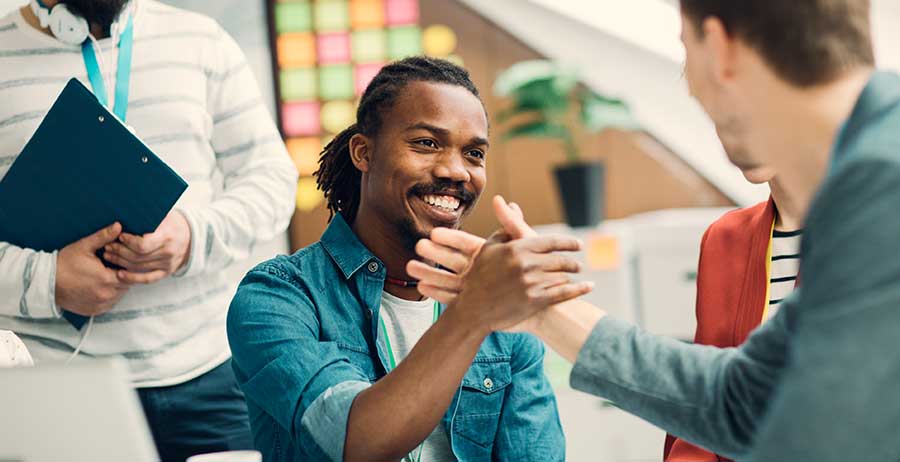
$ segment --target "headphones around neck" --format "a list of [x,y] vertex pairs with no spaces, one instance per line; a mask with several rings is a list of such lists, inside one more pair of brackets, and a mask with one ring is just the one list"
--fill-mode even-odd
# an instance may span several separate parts
[[[42,0],[31,0],[30,7],[37,17],[42,28],[49,27],[54,36],[59,40],[69,45],[80,45],[90,38],[90,30],[88,21],[70,11],[65,3],[58,3],[51,8],[47,7]],[[128,17],[132,14],[132,6],[135,2],[131,0],[113,24],[114,31],[117,24],[127,22]]]
[[39,20],[40,26],[44,28],[49,27],[54,36],[61,41],[70,45],[81,45],[84,41],[88,39],[89,31],[89,26],[87,21],[83,18],[72,13],[68,8],[66,4],[59,3],[48,9],[41,0],[32,0],[30,5],[32,10]]

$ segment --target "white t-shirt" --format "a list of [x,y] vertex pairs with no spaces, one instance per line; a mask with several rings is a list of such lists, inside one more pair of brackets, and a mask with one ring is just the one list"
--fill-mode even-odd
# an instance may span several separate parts
[[[425,332],[432,326],[434,319],[434,302],[431,298],[420,301],[411,301],[402,299],[383,291],[382,295],[381,314],[397,365],[406,357]],[[449,436],[441,423],[436,428],[420,447],[415,448],[406,460],[428,462],[456,462],[450,446]]]

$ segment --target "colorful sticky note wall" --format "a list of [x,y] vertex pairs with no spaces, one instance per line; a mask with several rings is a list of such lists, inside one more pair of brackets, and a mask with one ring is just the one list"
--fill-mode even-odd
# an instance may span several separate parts
[[298,210],[310,210],[321,205],[323,198],[311,176],[317,169],[319,155],[327,141],[353,123],[358,99],[381,68],[388,62],[409,56],[423,54],[460,61],[454,54],[458,39],[449,27],[434,24],[423,31],[420,27],[420,0],[269,0],[272,10],[278,87],[280,96],[281,129],[291,156],[301,175],[297,199]]

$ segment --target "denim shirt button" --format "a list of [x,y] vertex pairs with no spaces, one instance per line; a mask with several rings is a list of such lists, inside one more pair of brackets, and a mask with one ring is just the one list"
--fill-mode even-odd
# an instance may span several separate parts
[[371,320],[373,316],[373,312],[371,309],[367,309],[364,314],[367,320]]
[[493,382],[491,378],[488,377],[484,379],[483,384],[485,388],[489,390],[493,388]]
[[379,267],[378,263],[377,263],[373,261],[368,264],[368,270],[370,273],[374,273],[378,271]]

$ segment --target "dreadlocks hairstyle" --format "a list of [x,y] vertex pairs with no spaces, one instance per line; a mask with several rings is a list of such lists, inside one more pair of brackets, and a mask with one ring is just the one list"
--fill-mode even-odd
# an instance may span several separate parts
[[466,70],[446,60],[423,57],[410,57],[390,64],[382,68],[366,88],[357,110],[356,122],[335,137],[322,151],[318,163],[320,168],[314,173],[319,190],[323,191],[330,212],[329,221],[339,212],[348,223],[354,222],[360,201],[361,173],[352,162],[349,147],[350,138],[359,133],[369,137],[375,137],[381,128],[383,114],[392,108],[396,100],[407,85],[413,82],[428,82],[454,85],[463,87],[480,99],[479,93]]

